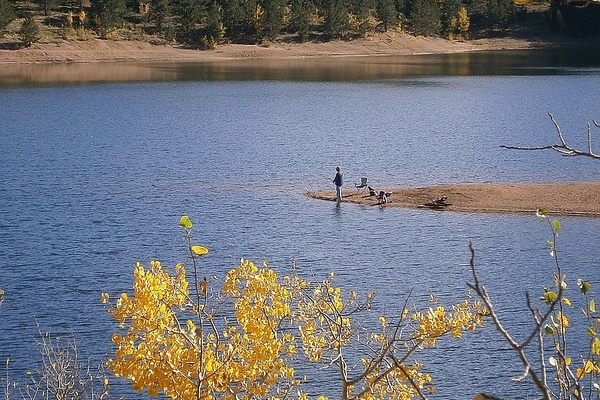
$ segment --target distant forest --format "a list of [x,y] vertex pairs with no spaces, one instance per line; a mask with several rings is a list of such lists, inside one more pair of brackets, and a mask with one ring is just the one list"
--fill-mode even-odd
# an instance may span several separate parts
[[558,32],[577,37],[600,36],[600,0],[555,0],[539,3],[528,0],[27,0],[0,0],[0,35],[17,31],[28,45],[38,40],[44,27],[60,33],[64,39],[83,39],[92,34],[107,38],[114,36],[133,39],[138,35],[150,35],[160,41],[185,43],[200,48],[213,48],[220,43],[258,43],[267,45],[274,40],[296,42],[340,39],[349,40],[378,32],[394,30],[422,36],[440,36],[452,39],[469,39],[476,32],[510,32],[511,28],[528,23],[527,15],[537,11],[538,19]]

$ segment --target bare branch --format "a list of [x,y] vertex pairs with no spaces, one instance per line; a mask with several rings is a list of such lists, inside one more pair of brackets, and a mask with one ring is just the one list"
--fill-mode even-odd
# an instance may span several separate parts
[[[600,155],[594,153],[592,149],[592,141],[591,124],[588,122],[587,129],[587,151],[579,150],[567,144],[561,129],[554,117],[551,113],[548,113],[557,131],[557,133],[560,143],[551,145],[527,147],[502,145],[500,147],[505,149],[530,151],[547,150],[553,150],[565,156],[583,156],[596,159],[600,159]],[[595,126],[600,128],[600,124],[594,120],[593,123]]]
[[567,147],[567,145],[563,135],[560,127],[554,117],[550,112],[549,115],[554,125],[557,130],[557,133],[561,142],[562,146]]
[[[551,400],[551,394],[547,384],[535,371],[532,367],[526,354],[523,344],[519,344],[510,334],[501,322],[494,308],[490,298],[485,288],[481,283],[475,267],[475,252],[473,244],[469,242],[469,248],[471,253],[470,266],[474,281],[474,284],[466,284],[476,292],[488,309],[489,314],[496,328],[502,335],[510,346],[517,354],[525,369],[525,373],[529,375],[536,386],[542,394],[544,400]],[[534,330],[535,335],[540,332],[541,325],[536,322]]]

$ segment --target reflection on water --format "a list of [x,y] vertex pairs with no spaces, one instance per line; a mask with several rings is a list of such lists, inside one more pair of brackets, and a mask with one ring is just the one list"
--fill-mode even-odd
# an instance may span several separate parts
[[141,65],[125,63],[77,63],[75,64],[33,64],[1,66],[0,71],[0,86],[21,86],[45,84],[77,84],[101,82],[155,81],[176,80],[176,73],[147,67]]
[[[502,150],[500,144],[531,145],[547,142],[555,133],[545,112],[553,111],[563,126],[574,132],[597,113],[598,64],[584,66],[588,75],[568,64],[538,65],[539,58],[524,63],[517,52],[500,63],[499,53],[391,58],[387,57],[322,60],[253,61],[216,64],[107,65],[99,64],[22,67],[29,72],[24,81],[33,86],[58,74],[56,83],[117,79],[198,80],[202,82],[88,85],[0,89],[0,150],[0,286],[7,291],[0,313],[0,361],[10,358],[13,377],[22,376],[37,363],[35,318],[44,329],[58,335],[74,333],[95,361],[114,351],[110,339],[117,326],[99,300],[101,292],[131,291],[133,263],[158,258],[171,267],[187,253],[177,225],[182,214],[191,215],[195,225],[194,238],[211,249],[203,265],[209,275],[222,276],[243,257],[259,262],[266,259],[280,274],[287,274],[293,259],[301,275],[318,281],[333,271],[340,286],[361,292],[379,291],[377,308],[396,316],[411,289],[414,303],[423,304],[431,292],[446,304],[463,299],[466,289],[469,241],[476,243],[478,268],[503,317],[518,331],[530,325],[523,292],[537,293],[552,280],[547,225],[536,216],[451,213],[318,202],[300,195],[307,189],[331,188],[335,165],[344,166],[347,190],[363,175],[378,186],[416,186],[439,183],[592,180],[600,176],[600,162],[558,157],[551,152],[527,154]],[[488,329],[459,341],[442,341],[443,350],[418,357],[433,373],[438,390],[431,399],[468,399],[483,390],[505,398],[533,398],[530,382],[518,385],[509,380],[521,372],[494,329]],[[562,219],[560,247],[568,277],[587,279],[598,285],[598,219]],[[326,374],[312,374],[312,393],[338,394]],[[514,75],[481,77],[416,75],[455,74],[514,70]],[[112,394],[133,399],[141,397],[115,378]],[[340,80],[344,77],[362,82],[295,82],[300,79]],[[516,76],[522,71],[549,76]],[[416,76],[393,81],[399,73]],[[281,79],[287,82],[265,82],[261,79]],[[11,85],[20,84],[16,73]],[[213,82],[244,79],[253,81]]]
[[283,81],[360,81],[381,80],[411,76],[519,75],[578,74],[584,68],[586,74],[600,74],[600,52],[587,49],[545,49],[539,50],[491,51],[435,55],[342,57],[320,58],[225,60],[214,62],[109,63],[20,65],[4,66],[0,71],[0,86],[10,86],[48,84],[74,84],[100,82],[174,81],[276,80]]

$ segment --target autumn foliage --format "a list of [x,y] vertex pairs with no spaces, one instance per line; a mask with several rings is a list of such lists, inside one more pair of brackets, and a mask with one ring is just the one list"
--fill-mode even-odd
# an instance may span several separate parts
[[[410,310],[408,303],[394,316],[372,316],[375,294],[360,295],[353,291],[346,292],[336,286],[333,274],[316,283],[303,279],[292,270],[289,276],[281,277],[265,263],[260,267],[244,259],[222,279],[203,277],[210,269],[200,266],[200,258],[208,253],[208,249],[191,243],[192,222],[185,215],[181,220],[189,250],[189,260],[169,270],[158,261],[151,262],[148,269],[138,263],[134,269],[133,293],[120,295],[109,311],[119,324],[119,332],[112,335],[116,353],[108,362],[109,369],[116,375],[131,381],[133,388],[153,396],[161,393],[173,399],[257,399],[310,398],[304,382],[317,377],[298,377],[296,366],[301,364],[335,368],[339,390],[334,396],[344,399],[411,399],[435,391],[430,378],[415,357],[418,352],[434,346],[439,338],[448,335],[458,338],[465,332],[481,326],[486,311],[480,302],[469,299],[447,308],[432,300],[432,306],[425,310]],[[319,393],[312,393],[310,397],[328,398]],[[110,302],[109,294],[103,294],[103,302]]]

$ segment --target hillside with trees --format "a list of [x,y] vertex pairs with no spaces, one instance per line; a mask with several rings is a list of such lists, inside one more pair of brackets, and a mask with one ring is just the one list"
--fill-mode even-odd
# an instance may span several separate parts
[[511,35],[532,30],[578,38],[597,37],[600,32],[600,2],[596,0],[554,0],[534,3],[527,0],[88,0],[0,0],[0,43],[26,45],[38,42],[50,43],[65,40],[85,40],[96,38],[127,40],[150,40],[160,43],[177,43],[204,49],[214,48],[222,43],[232,43],[268,45],[273,42],[319,42],[337,39],[350,40],[382,32],[403,32],[418,36],[437,36],[453,40],[459,40],[498,35]]

